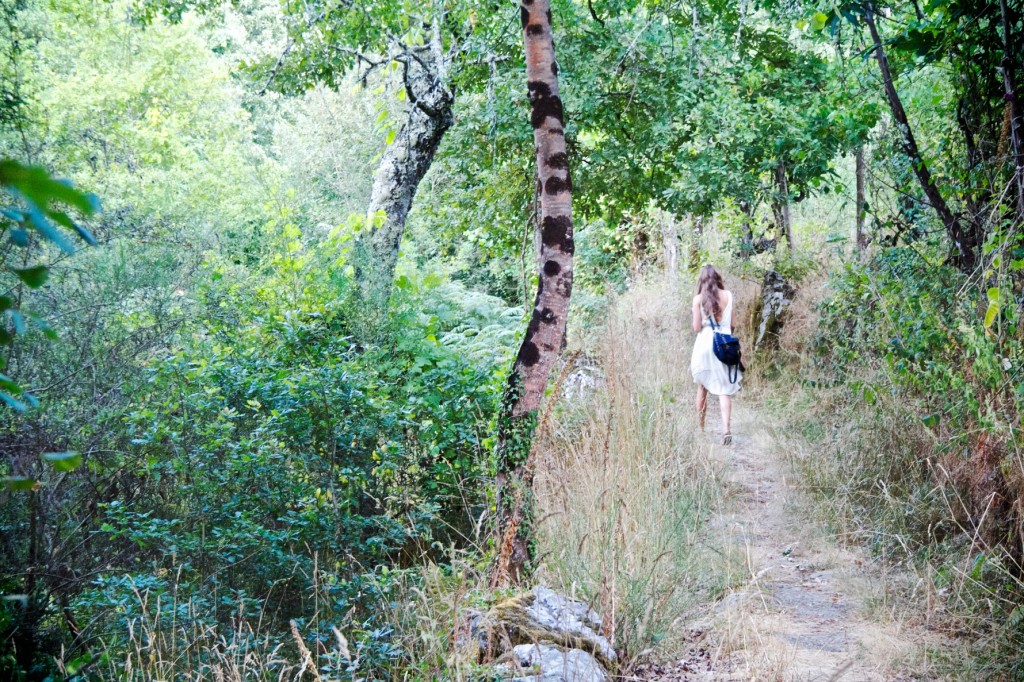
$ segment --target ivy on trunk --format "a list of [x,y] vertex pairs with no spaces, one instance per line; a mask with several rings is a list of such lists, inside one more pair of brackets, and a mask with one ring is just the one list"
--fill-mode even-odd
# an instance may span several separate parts
[[571,184],[565,139],[564,110],[558,87],[558,67],[555,57],[549,0],[522,0],[521,19],[526,57],[527,86],[531,112],[540,195],[541,240],[539,281],[532,315],[513,367],[502,403],[498,426],[497,511],[497,556],[492,574],[492,586],[500,586],[521,580],[531,559],[530,536],[532,472],[531,447],[537,421],[537,415],[553,365],[563,345],[572,286],[574,252]]

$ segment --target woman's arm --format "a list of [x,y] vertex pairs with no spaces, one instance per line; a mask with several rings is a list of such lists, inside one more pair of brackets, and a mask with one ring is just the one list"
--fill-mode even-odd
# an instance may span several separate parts
[[732,329],[733,323],[734,310],[735,306],[732,305],[733,301],[733,295],[730,290],[728,293],[730,299],[728,304],[730,315],[730,319],[724,323],[730,329]]
[[700,297],[698,296],[693,298],[692,311],[692,328],[695,333],[699,333],[701,331],[702,323],[700,312]]

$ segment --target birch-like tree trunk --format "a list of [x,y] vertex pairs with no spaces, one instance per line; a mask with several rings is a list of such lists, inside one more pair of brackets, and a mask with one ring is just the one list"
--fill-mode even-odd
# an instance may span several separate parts
[[521,17],[526,57],[527,89],[530,103],[540,194],[541,235],[541,268],[533,312],[511,373],[499,416],[497,455],[497,555],[492,575],[492,585],[499,586],[520,581],[531,559],[530,543],[532,508],[532,445],[538,412],[553,365],[563,345],[573,278],[573,255],[574,251],[570,175],[564,135],[564,110],[559,94],[549,0],[522,0]]

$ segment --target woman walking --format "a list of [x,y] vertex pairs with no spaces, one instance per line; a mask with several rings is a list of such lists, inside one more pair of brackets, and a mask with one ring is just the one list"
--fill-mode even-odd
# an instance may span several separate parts
[[691,359],[691,372],[694,380],[698,385],[696,406],[701,429],[704,429],[708,392],[719,397],[723,429],[723,444],[728,445],[732,443],[731,426],[731,397],[741,389],[742,373],[736,367],[731,374],[736,379],[731,381],[729,368],[716,357],[713,350],[714,331],[731,334],[733,310],[733,293],[726,290],[721,276],[713,266],[707,265],[701,269],[697,284],[697,292],[692,303],[692,329],[698,333]]

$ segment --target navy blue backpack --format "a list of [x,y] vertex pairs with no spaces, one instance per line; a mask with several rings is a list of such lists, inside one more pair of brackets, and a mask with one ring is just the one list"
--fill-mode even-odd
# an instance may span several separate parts
[[738,379],[739,371],[745,371],[741,358],[740,340],[735,336],[718,331],[719,327],[711,315],[710,321],[713,332],[713,353],[721,362],[727,366],[728,376],[731,383],[735,384]]

